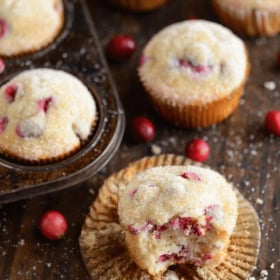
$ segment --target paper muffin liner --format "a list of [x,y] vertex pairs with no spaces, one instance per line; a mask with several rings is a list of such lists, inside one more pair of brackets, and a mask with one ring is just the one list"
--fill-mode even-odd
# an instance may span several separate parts
[[60,16],[60,20],[59,25],[58,25],[56,30],[45,40],[44,41],[40,41],[37,45],[32,48],[24,50],[18,50],[18,52],[16,52],[10,55],[8,55],[4,53],[0,53],[1,58],[20,57],[26,55],[32,54],[41,50],[47,47],[53,42],[54,42],[61,32],[63,28],[65,20],[65,16],[64,15],[65,9],[62,0],[62,8],[60,12],[59,10]]
[[122,8],[137,12],[145,11],[149,11],[158,8],[164,4],[168,0],[112,0],[112,3],[116,5],[121,6]]
[[183,265],[173,266],[162,276],[153,277],[146,272],[137,267],[135,263],[130,259],[125,243],[125,235],[119,223],[117,208],[119,196],[118,195],[120,189],[125,188],[128,182],[138,173],[148,168],[157,166],[174,165],[187,165],[192,164],[201,165],[193,162],[181,156],[170,154],[157,156],[146,157],[131,164],[126,168],[114,174],[107,179],[102,186],[96,199],[92,205],[83,225],[79,241],[82,256],[85,264],[92,279],[111,280],[146,280],[150,279],[165,280],[185,279],[202,280],[244,280],[248,278],[255,267],[259,251],[260,243],[260,229],[257,215],[254,209],[246,199],[241,195],[237,189],[234,189],[237,196],[238,204],[238,215],[236,227],[231,237],[225,258],[216,268],[199,268],[189,265]]
[[221,0],[212,0],[212,5],[214,10],[222,22],[235,31],[239,33],[251,36],[272,36],[277,34],[280,30],[280,11],[276,9],[272,10],[266,9],[242,9],[242,4],[237,8],[230,5],[227,1]]
[[143,85],[150,100],[155,108],[164,119],[174,125],[185,128],[193,128],[202,127],[204,128],[220,122],[224,120],[232,114],[238,107],[240,98],[243,94],[244,88],[247,81],[250,69],[250,62],[249,64],[247,49],[245,48],[247,63],[244,78],[238,86],[230,92],[225,95],[226,96],[212,102],[204,103],[202,99],[200,104],[183,104],[176,102],[170,98],[170,100],[161,98],[161,95],[153,90],[148,84],[139,71],[138,72],[139,77]]

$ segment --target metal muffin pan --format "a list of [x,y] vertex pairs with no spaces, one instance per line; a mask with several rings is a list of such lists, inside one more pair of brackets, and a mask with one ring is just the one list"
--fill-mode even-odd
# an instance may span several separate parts
[[98,120],[91,139],[75,154],[61,161],[49,164],[33,165],[16,162],[0,156],[0,203],[5,203],[31,197],[37,195],[61,190],[86,180],[98,172],[111,158],[119,146],[124,132],[125,123],[124,112],[117,93],[116,88],[112,80],[98,40],[92,19],[85,0],[78,0],[74,1],[64,0],[65,12],[65,23],[63,29],[57,39],[50,45],[44,49],[35,53],[13,58],[6,59],[6,71],[1,75],[0,84],[1,85],[19,72],[34,68],[50,68],[63,70],[76,76],[85,83],[93,95],[97,105],[98,113]]

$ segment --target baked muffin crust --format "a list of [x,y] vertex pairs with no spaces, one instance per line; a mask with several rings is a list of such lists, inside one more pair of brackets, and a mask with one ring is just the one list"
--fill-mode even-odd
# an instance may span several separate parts
[[80,146],[81,142],[88,138],[93,128],[96,118],[96,107],[95,102],[91,94],[84,84],[74,76],[62,71],[47,69],[36,69],[22,72],[5,84],[0,87],[0,150],[5,154],[28,160],[38,160],[51,159],[66,155]]
[[120,221],[126,233],[126,243],[131,256],[138,266],[153,275],[161,274],[171,265],[178,263],[189,263],[201,266],[210,265],[215,266],[223,259],[230,237],[235,227],[237,216],[237,200],[231,185],[219,174],[209,169],[192,166],[175,166],[152,168],[141,173],[134,178],[120,195],[118,210]]
[[62,0],[46,0],[42,1],[34,0],[22,0],[0,0],[0,56],[11,56],[35,51],[44,47],[53,41],[61,29],[63,24],[63,4]]

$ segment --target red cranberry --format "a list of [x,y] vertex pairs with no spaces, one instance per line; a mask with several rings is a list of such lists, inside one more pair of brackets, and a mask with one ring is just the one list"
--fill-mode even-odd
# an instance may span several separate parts
[[204,73],[206,74],[210,73],[213,69],[214,68],[210,65],[196,65],[191,62],[191,61],[183,59],[179,59],[179,66],[184,68],[188,68],[192,70],[195,73],[200,74]]
[[9,103],[12,103],[14,101],[16,94],[18,90],[18,85],[14,84],[11,84],[7,86],[5,90],[5,97]]
[[8,118],[7,117],[3,117],[1,118],[0,119],[0,134],[2,134],[6,128],[6,127],[8,123]]
[[132,132],[137,140],[144,142],[148,142],[153,140],[155,136],[155,128],[153,123],[148,119],[144,117],[135,117],[132,121]]
[[164,254],[160,256],[158,260],[161,262],[165,262],[171,259],[172,257],[172,255],[170,254]]
[[206,161],[208,159],[210,152],[210,148],[208,143],[201,139],[194,139],[187,144],[186,149],[186,156],[195,161],[202,162]]
[[133,38],[127,35],[118,35],[112,38],[107,46],[107,54],[109,58],[116,60],[124,60],[130,58],[134,52],[136,48],[136,44]]
[[187,179],[197,181],[201,181],[201,179],[196,173],[192,172],[185,172],[179,176],[184,177],[182,178]]
[[270,111],[266,114],[265,121],[265,125],[267,130],[277,136],[280,136],[280,111]]
[[6,22],[2,19],[0,17],[0,39],[4,37],[7,31],[7,26]]
[[53,102],[53,98],[51,97],[47,97],[49,98],[45,98],[38,101],[38,105],[39,111],[44,111],[46,113],[48,111],[49,107],[52,103]]
[[0,58],[0,74],[4,72],[5,68],[5,64],[3,59]]
[[59,239],[64,235],[67,230],[67,222],[65,218],[60,212],[53,210],[46,212],[41,218],[39,227],[42,234],[47,238],[51,240],[55,240]]

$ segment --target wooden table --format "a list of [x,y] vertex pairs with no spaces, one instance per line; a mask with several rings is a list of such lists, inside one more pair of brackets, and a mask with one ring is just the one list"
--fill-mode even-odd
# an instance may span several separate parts
[[[244,39],[249,47],[252,70],[245,92],[238,110],[225,122],[209,129],[189,130],[178,129],[164,122],[152,109],[137,78],[136,67],[141,50],[146,41],[157,31],[168,24],[186,19],[192,16],[217,21],[211,11],[209,1],[201,0],[170,1],[166,6],[157,11],[145,14],[135,14],[120,11],[101,1],[95,0],[90,5],[103,47],[114,34],[127,33],[136,38],[138,45],[137,53],[127,62],[110,65],[125,108],[128,123],[131,117],[139,114],[149,116],[157,125],[157,135],[153,143],[159,146],[163,153],[183,154],[187,142],[194,137],[202,137],[208,140],[211,147],[211,156],[207,164],[224,174],[233,182],[252,203],[257,210],[260,217],[262,232],[262,245],[258,264],[254,276],[259,280],[261,270],[266,269],[269,275],[267,279],[280,279],[279,225],[280,221],[279,207],[280,199],[280,139],[269,136],[263,127],[264,114],[271,109],[280,109],[279,76],[280,70],[276,65],[276,59],[280,44],[280,36],[267,39]],[[81,226],[89,207],[96,195],[98,188],[107,176],[125,166],[130,162],[152,153],[149,144],[135,144],[126,132],[120,148],[110,163],[100,172],[90,180],[68,190],[6,205],[0,206],[0,279],[90,279],[80,257],[78,241]],[[43,238],[37,228],[40,217],[47,209],[57,209],[65,214],[69,223],[69,229],[64,239],[52,242]],[[263,87],[265,81],[274,81],[277,87],[273,92]]]

